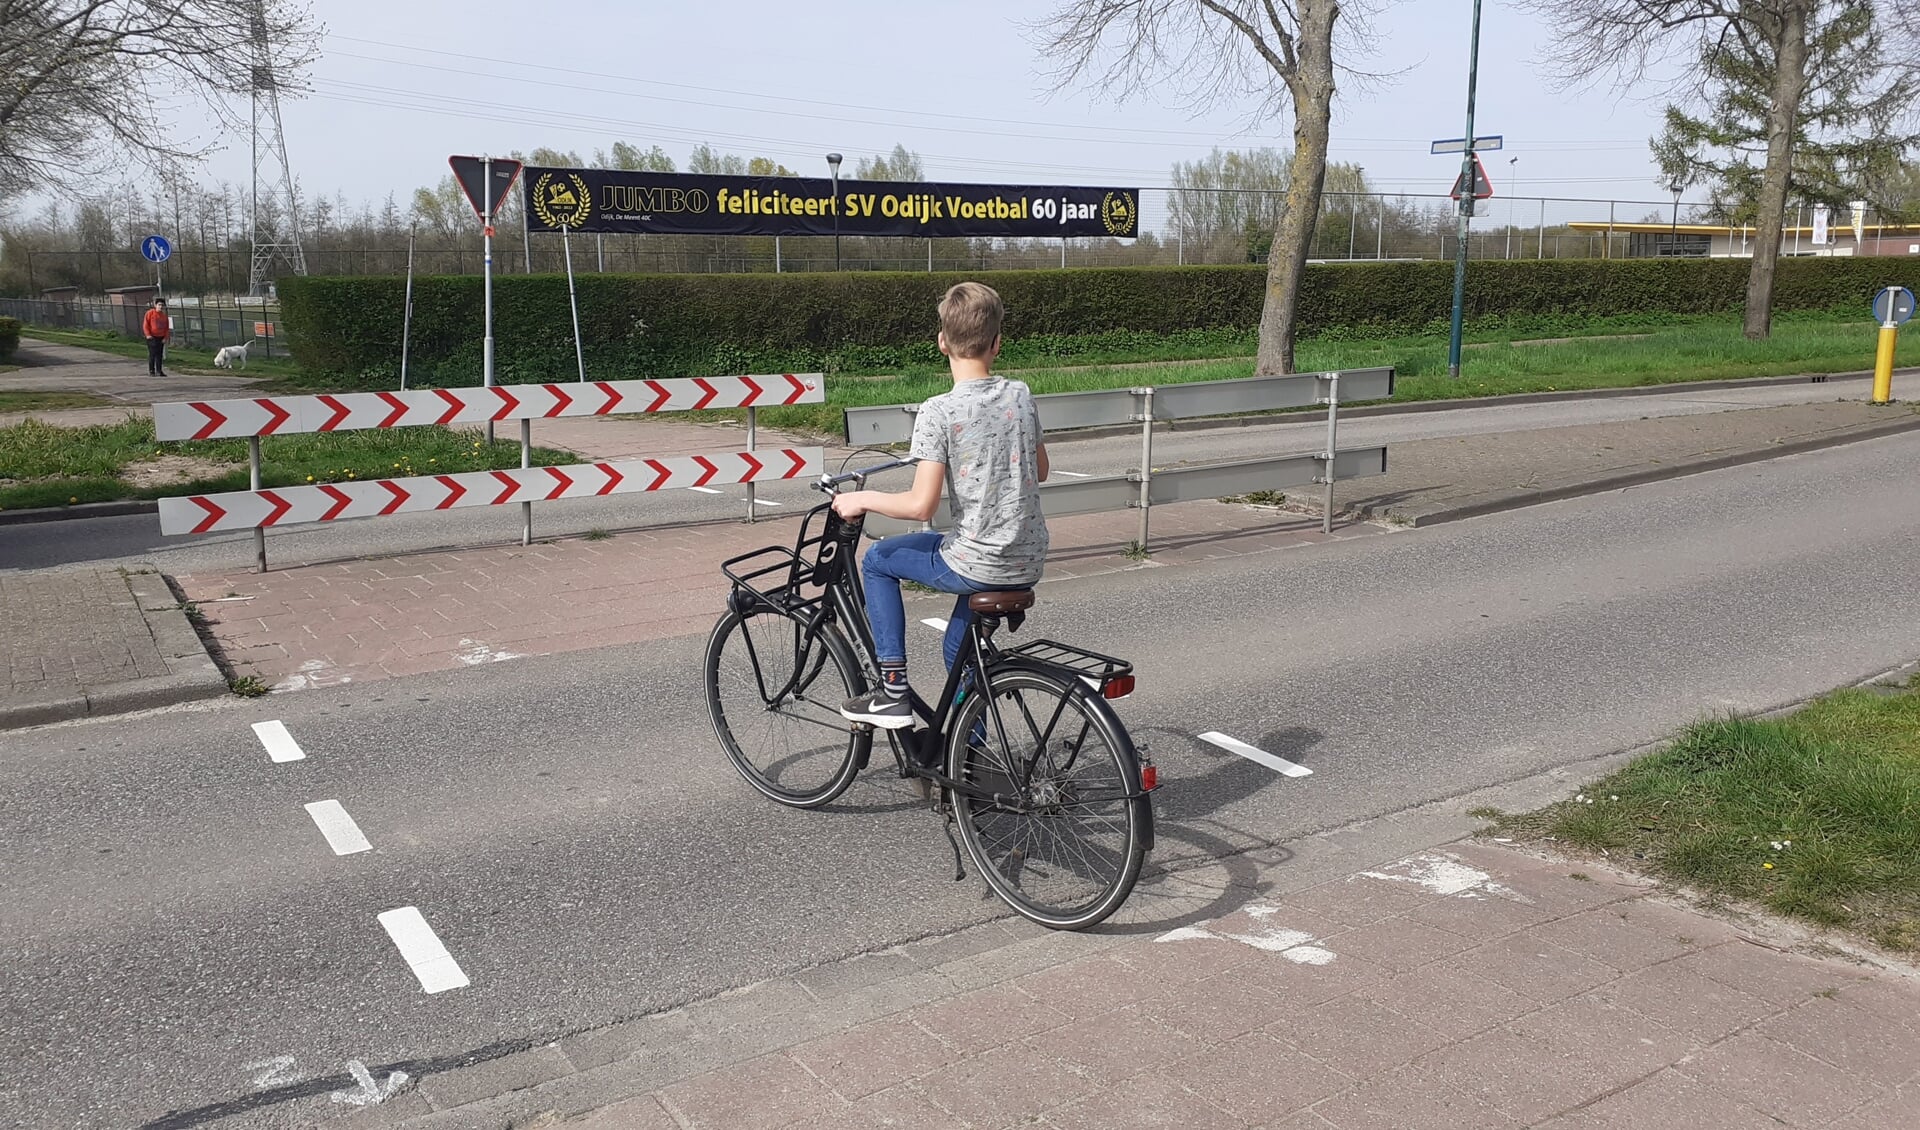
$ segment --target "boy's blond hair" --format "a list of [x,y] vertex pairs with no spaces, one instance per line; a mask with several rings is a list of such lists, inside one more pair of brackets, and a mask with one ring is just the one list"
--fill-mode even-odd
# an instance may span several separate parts
[[949,288],[938,307],[940,327],[952,356],[971,359],[987,356],[1000,334],[1004,311],[1000,297],[991,287],[970,280]]

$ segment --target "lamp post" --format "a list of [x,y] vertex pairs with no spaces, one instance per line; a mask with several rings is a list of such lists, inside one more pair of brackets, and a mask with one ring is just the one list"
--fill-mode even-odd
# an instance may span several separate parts
[[1474,0],[1471,29],[1465,138],[1460,181],[1461,191],[1449,341],[1449,377],[1459,379],[1461,367],[1464,292],[1468,253],[1469,223],[1474,211],[1475,165],[1474,150],[1474,110],[1477,81],[1477,63],[1480,32],[1481,0]]
[[838,170],[843,159],[840,153],[829,153],[825,156],[829,165],[833,186],[834,200],[833,213],[835,264],[835,270],[839,271],[841,266],[840,251],[840,215],[838,185]]
[[[1506,259],[1512,259],[1512,242],[1517,205],[1517,163],[1520,158],[1516,156],[1509,159],[1509,180],[1513,187],[1509,199],[1509,222],[1506,234]],[[1521,247],[1524,256],[1524,240]]]

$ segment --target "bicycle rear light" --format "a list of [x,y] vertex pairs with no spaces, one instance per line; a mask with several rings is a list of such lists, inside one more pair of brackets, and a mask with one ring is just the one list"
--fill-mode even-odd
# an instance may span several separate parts
[[1150,763],[1141,768],[1141,791],[1149,792],[1157,788],[1157,768]]
[[1101,693],[1104,698],[1111,700],[1116,700],[1130,695],[1135,690],[1135,677],[1131,674],[1127,674],[1108,679],[1101,685]]

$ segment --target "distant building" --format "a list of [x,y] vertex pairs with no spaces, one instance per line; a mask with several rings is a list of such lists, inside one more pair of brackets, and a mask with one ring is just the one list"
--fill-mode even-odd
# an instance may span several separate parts
[[[1568,227],[1578,233],[1626,238],[1624,258],[1751,258],[1756,230],[1749,226],[1693,224],[1582,222],[1569,223]],[[1782,255],[1828,257],[1876,256],[1920,256],[1920,225],[1866,225],[1862,238],[1856,240],[1851,226],[1843,221],[1828,229],[1829,244],[1818,245],[1813,242],[1814,229],[1809,226],[1788,226],[1783,229]]]

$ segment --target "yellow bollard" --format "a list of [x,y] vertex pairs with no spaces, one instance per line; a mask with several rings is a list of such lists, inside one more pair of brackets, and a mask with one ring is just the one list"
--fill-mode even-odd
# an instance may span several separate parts
[[1886,404],[1891,402],[1891,385],[1898,328],[1896,324],[1886,323],[1881,326],[1879,332],[1871,403]]

